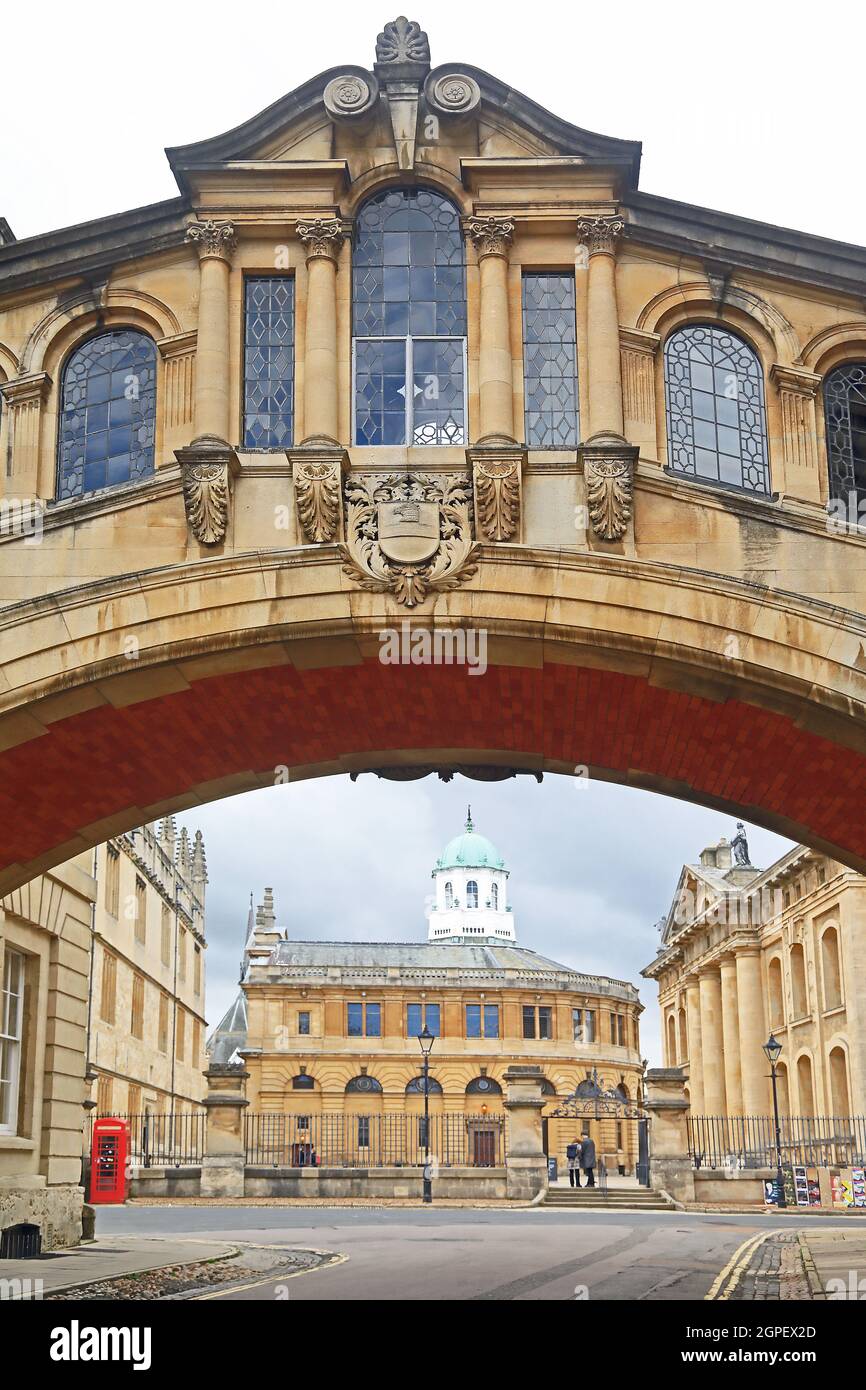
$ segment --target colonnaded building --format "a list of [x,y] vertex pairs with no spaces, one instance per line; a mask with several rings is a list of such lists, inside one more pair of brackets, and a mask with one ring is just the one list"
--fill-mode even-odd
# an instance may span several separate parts
[[687,1092],[693,1114],[713,1116],[759,1116],[772,1114],[768,1063],[762,1049],[771,1031],[782,1045],[777,1071],[781,1115],[800,1117],[863,1115],[866,1104],[866,880],[849,868],[801,844],[764,870],[750,864],[747,840],[741,826],[732,842],[724,838],[702,851],[698,862],[683,866],[669,912],[660,924],[662,940],[655,960],[641,973],[658,984],[666,1067],[682,1067],[688,1075]]
[[[431,1116],[465,1116],[470,1127],[468,1160],[475,1165],[494,1162],[493,1138],[503,1111],[503,1075],[509,1066],[530,1063],[542,1067],[546,1117],[574,1093],[591,1097],[599,1090],[616,1092],[625,1102],[641,1100],[640,1001],[630,983],[583,974],[517,943],[514,915],[508,899],[509,872],[497,849],[467,821],[464,831],[449,842],[432,871],[434,894],[428,913],[428,941],[342,942],[292,939],[277,924],[270,890],[247,930],[240,993],[208,1042],[211,1062],[244,1061],[249,1074],[246,1093],[251,1114],[285,1120],[276,1128],[282,1150],[310,1142],[313,1162],[320,1132],[315,1117],[354,1116],[360,1132],[340,1141],[357,1148],[375,1147],[377,1130],[367,1117],[423,1113],[424,1088],[419,1037],[425,1027],[433,1035],[428,1096]],[[547,1152],[564,1163],[566,1145],[578,1131],[589,1130],[610,1167],[633,1171],[638,1155],[637,1124],[606,1111],[597,1119],[588,1102],[585,1116],[546,1120]]]

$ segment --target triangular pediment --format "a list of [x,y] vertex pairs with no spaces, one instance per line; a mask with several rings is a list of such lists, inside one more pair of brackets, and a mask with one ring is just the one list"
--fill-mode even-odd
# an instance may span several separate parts
[[193,193],[203,171],[276,164],[343,162],[349,184],[377,168],[391,166],[408,173],[438,167],[460,180],[463,160],[567,160],[571,167],[606,168],[618,193],[636,188],[640,157],[640,143],[613,138],[575,127],[473,64],[457,62],[431,67],[426,36],[417,24],[400,18],[385,27],[376,44],[376,59],[370,69],[350,63],[329,68],[232,130],[203,141],[165,151],[183,193]]

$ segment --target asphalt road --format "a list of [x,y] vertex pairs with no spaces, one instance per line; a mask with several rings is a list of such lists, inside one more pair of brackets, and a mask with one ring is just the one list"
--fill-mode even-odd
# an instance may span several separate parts
[[[96,1233],[228,1238],[241,1244],[291,1246],[337,1253],[345,1257],[339,1264],[289,1279],[268,1278],[218,1298],[234,1300],[530,1300],[702,1300],[718,1275],[748,1238],[771,1228],[792,1229],[791,1219],[772,1216],[642,1212],[565,1212],[553,1209],[512,1211],[452,1209],[272,1208],[125,1207],[99,1209]],[[813,1217],[807,1226],[846,1228],[838,1218]]]

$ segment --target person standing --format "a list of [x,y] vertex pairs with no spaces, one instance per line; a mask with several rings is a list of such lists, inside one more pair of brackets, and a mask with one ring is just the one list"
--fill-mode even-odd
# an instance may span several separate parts
[[570,1186],[580,1188],[580,1163],[581,1145],[577,1137],[566,1146],[566,1155]]
[[[596,1151],[595,1144],[589,1134],[585,1132],[582,1137],[580,1145],[579,1166],[587,1175],[586,1187],[595,1187],[594,1169],[596,1165]],[[580,1185],[578,1176],[578,1186]]]

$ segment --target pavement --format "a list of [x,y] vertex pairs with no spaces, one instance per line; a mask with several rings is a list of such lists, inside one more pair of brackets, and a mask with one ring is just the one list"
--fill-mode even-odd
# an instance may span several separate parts
[[[129,1274],[205,1261],[228,1261],[237,1266],[239,1280],[180,1296],[213,1300],[409,1300],[524,1301],[528,1300],[777,1301],[866,1297],[866,1230],[852,1230],[839,1216],[813,1217],[805,1230],[780,1214],[530,1209],[378,1208],[192,1205],[184,1203],[99,1209],[95,1242],[35,1260],[0,1262],[0,1297],[16,1297],[14,1280],[42,1280],[40,1297]],[[307,1260],[300,1266],[285,1284],[290,1263]]]

